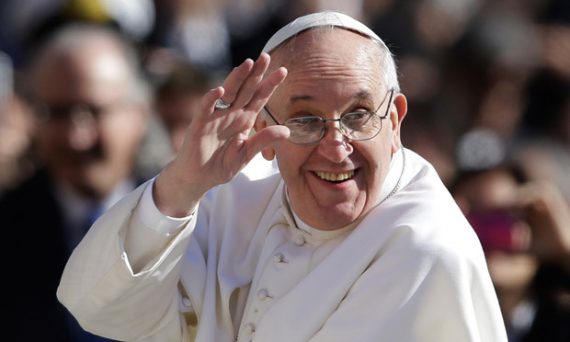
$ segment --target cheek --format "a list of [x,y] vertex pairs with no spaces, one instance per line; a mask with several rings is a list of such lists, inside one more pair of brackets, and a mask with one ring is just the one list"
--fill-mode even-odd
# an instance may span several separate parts
[[390,129],[388,132],[391,149],[392,154],[397,152],[401,147],[400,129],[400,125],[398,124],[392,124],[392,122],[390,122],[391,126],[390,125]]
[[285,142],[276,147],[276,157],[282,175],[285,180],[294,179],[303,175],[303,166],[310,154],[313,149],[306,148],[301,148],[291,143]]
[[40,156],[51,158],[55,158],[59,155],[58,151],[63,152],[67,151],[68,141],[68,133],[66,129],[55,127],[40,127],[36,139],[36,148]]
[[376,159],[371,165],[371,169],[368,181],[369,189],[380,189],[387,174],[389,169],[390,163],[390,159],[385,156],[385,155],[380,158]]
[[397,152],[401,147],[402,146],[399,134],[397,135],[393,135],[391,143],[391,154],[393,154]]
[[380,139],[368,146],[358,149],[366,162],[366,183],[369,190],[374,189],[380,189],[383,181],[387,175],[390,165],[392,152],[390,142],[385,136],[384,138]]

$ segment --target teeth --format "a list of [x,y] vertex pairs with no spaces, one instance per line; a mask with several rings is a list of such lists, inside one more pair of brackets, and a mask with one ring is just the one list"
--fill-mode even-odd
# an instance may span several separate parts
[[354,170],[351,170],[351,171],[339,173],[326,172],[322,171],[316,171],[315,174],[320,178],[324,180],[330,181],[337,182],[343,181],[351,178],[354,174]]

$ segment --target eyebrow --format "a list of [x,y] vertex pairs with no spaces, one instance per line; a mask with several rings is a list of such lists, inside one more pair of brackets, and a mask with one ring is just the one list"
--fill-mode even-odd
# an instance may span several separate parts
[[365,90],[361,90],[357,94],[356,93],[354,97],[361,100],[366,100],[373,101],[373,96],[370,92]]
[[294,102],[302,101],[313,100],[314,98],[312,96],[308,95],[294,95],[289,99],[289,103],[290,105],[296,103]]

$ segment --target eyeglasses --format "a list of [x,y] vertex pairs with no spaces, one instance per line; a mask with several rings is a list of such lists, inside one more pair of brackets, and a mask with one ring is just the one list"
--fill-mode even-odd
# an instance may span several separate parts
[[77,123],[85,121],[89,119],[99,121],[113,113],[125,105],[122,103],[114,103],[103,106],[90,104],[78,103],[71,103],[51,104],[40,102],[35,104],[35,110],[41,122],[48,122],[60,124]]
[[[265,106],[264,109],[271,118],[276,124],[285,126],[289,128],[290,132],[289,140],[293,143],[300,145],[309,145],[318,143],[327,133],[327,121],[339,122],[340,132],[347,138],[351,140],[358,141],[368,140],[373,138],[378,135],[382,128],[382,121],[388,116],[391,102],[393,97],[394,89],[390,89],[386,94],[383,100],[375,111],[358,111],[346,113],[337,119],[326,119],[319,116],[307,116],[291,118],[280,124],[277,120]],[[377,114],[386,99],[388,93],[390,94],[387,108],[383,116]]]

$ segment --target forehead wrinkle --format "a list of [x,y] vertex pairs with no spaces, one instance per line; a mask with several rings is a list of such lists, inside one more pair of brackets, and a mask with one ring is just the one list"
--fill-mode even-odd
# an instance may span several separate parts
[[321,63],[308,62],[307,64],[299,68],[290,68],[285,83],[300,85],[314,85],[319,88],[319,83],[326,82],[334,82],[340,85],[345,84],[355,84],[359,83],[373,89],[381,86],[381,80],[378,76],[378,72],[366,67],[361,67],[353,65],[348,67],[339,63],[336,65],[325,65]]
[[[296,58],[289,63],[288,68],[289,74],[285,81],[294,87],[297,85],[321,87],[320,83],[337,83],[339,86],[351,84],[355,84],[371,93],[375,92],[381,88],[383,83],[382,80],[380,67],[372,57],[364,52],[345,55],[333,55],[328,51],[321,51],[317,52],[314,51],[305,58]],[[307,95],[305,94],[294,94],[297,95]]]
[[[291,90],[287,105],[290,106],[301,101],[315,101],[323,87],[323,86],[329,86],[331,82],[346,90],[350,84],[356,84],[359,89],[353,94],[345,94],[352,98],[364,101],[374,102],[374,98],[377,92],[381,89],[380,80],[375,74],[370,72],[362,73],[354,73],[354,71],[327,69],[318,68],[310,71],[304,70],[295,70],[290,72],[285,82],[281,87],[283,90],[287,89]],[[330,83],[326,85],[320,83]]]
[[[290,41],[286,45],[279,48],[272,53],[273,67],[286,66],[290,72],[300,68],[304,72],[313,72],[320,73],[324,77],[342,75],[343,70],[371,72],[372,71],[381,72],[382,52],[375,42],[350,31],[336,29],[327,31],[309,31],[301,34]],[[339,41],[344,43],[339,51]]]
[[[372,105],[375,98],[382,95],[375,94],[382,89],[384,84],[382,70],[381,52],[375,42],[350,32],[342,30],[322,31],[309,31],[298,36],[285,45],[275,50],[272,54],[272,67],[285,66],[288,70],[288,75],[277,91],[285,95],[283,106],[289,107],[300,101],[316,101],[321,100],[324,89],[335,90],[343,99],[324,99],[328,101],[348,99],[368,102]],[[340,41],[343,43],[339,51]]]
[[294,56],[294,60],[288,64],[288,68],[292,76],[298,73],[302,79],[303,76],[312,77],[316,76],[326,78],[350,77],[356,75],[360,76],[370,74],[378,67],[372,58],[364,52],[356,53],[350,56],[333,55],[328,51],[319,51],[317,52],[312,52],[306,55]]
[[[373,96],[371,92],[365,90],[361,90],[356,93],[353,97],[360,100],[372,100]],[[294,95],[290,97],[289,102],[293,104],[294,103],[300,101],[310,101],[315,99],[312,96],[308,95]]]

